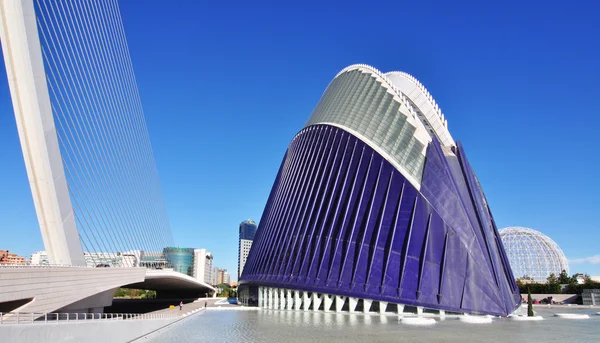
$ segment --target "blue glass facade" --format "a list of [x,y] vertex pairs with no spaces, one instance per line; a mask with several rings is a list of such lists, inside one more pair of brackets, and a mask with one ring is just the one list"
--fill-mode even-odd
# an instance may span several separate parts
[[255,235],[257,230],[257,226],[255,222],[251,220],[246,220],[242,222],[241,222],[239,226],[239,239],[254,240]]
[[173,269],[175,271],[191,276],[193,276],[194,256],[194,249],[188,248],[169,247],[165,248],[163,252],[165,257],[169,264]]
[[434,137],[427,147],[420,189],[410,182],[382,155],[356,136],[339,127],[327,125],[309,125],[297,135],[288,148],[268,200],[240,282],[248,286],[257,285],[341,295],[460,312],[506,315],[518,308],[521,297],[513,276],[494,221],[482,190],[460,143],[450,148],[441,146]]

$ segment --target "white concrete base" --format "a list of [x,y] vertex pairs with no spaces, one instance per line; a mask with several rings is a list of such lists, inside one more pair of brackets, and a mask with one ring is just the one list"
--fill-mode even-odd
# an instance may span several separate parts
[[308,292],[303,292],[302,299],[302,306],[304,311],[308,311],[310,306],[310,301],[311,303],[309,296],[308,297]]
[[563,313],[558,313],[553,316],[565,319],[588,319],[590,318],[589,315],[585,314],[581,314]]
[[335,311],[337,312],[341,312],[346,299],[346,297],[340,296],[335,296]]
[[313,311],[319,311],[320,306],[323,299],[323,295],[319,295],[318,293],[312,293],[312,297]]
[[349,309],[350,313],[354,313],[356,310],[356,309],[358,302],[358,298],[350,297],[349,298]]
[[333,301],[333,296],[329,295],[324,295],[324,310],[325,312],[329,312],[331,308]]
[[294,310],[300,310],[301,306],[301,300],[299,291],[295,290],[294,291],[294,296],[293,294],[294,300]]
[[363,313],[369,313],[371,308],[372,302],[372,300],[364,299],[363,300]]
[[508,317],[510,320],[521,321],[538,321],[543,320],[543,317],[541,316],[530,316],[532,317],[526,316],[516,316],[512,315]]
[[292,291],[288,289],[289,290],[286,290],[287,301],[286,306],[287,304],[286,309],[288,310],[293,310],[294,300],[292,296]]
[[385,314],[387,308],[388,302],[380,301],[379,304],[379,313],[381,314]]
[[420,326],[425,325],[432,325],[436,323],[435,319],[431,318],[413,317],[405,317],[400,320],[401,324],[412,325]]
[[459,316],[458,319],[462,322],[473,324],[483,324],[492,323],[492,318],[487,316],[475,316],[466,315],[462,316]]

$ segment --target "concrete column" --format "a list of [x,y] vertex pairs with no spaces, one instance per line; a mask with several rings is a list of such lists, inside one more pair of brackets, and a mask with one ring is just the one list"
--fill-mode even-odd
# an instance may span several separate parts
[[300,295],[298,290],[294,290],[294,308],[295,310],[299,310],[301,306],[301,300]]
[[274,289],[270,287],[268,288],[269,298],[269,302],[268,307],[269,309],[273,309],[274,299],[273,290]]
[[372,300],[368,299],[363,299],[363,313],[369,313],[371,308],[372,302]]
[[398,304],[397,307],[397,314],[399,315],[403,314],[405,305],[402,304]]
[[308,292],[304,291],[303,292],[303,309],[304,311],[308,311],[310,306],[310,299],[308,295]]
[[423,314],[423,307],[421,306],[417,306],[417,315],[419,315],[419,316]]
[[331,308],[331,306],[333,302],[333,296],[325,294],[324,295],[324,310],[325,312],[329,312]]
[[346,297],[336,295],[335,298],[335,311],[337,312],[341,312],[346,299]]
[[381,314],[385,314],[387,308],[388,302],[383,301],[379,301],[379,313]]
[[313,311],[318,311],[321,303],[323,299],[323,295],[322,294],[320,295],[317,293],[313,292],[312,295]]
[[349,297],[349,311],[352,313],[354,313],[356,309],[358,302],[358,298],[350,297]]
[[258,307],[263,307],[263,302],[262,304],[263,299],[262,292],[262,287],[259,286],[258,289]]
[[288,289],[286,290],[287,296],[287,304],[286,302],[287,307],[285,307],[289,310],[292,310],[294,303],[294,301],[292,297],[292,291]]
[[445,310],[439,310],[439,315],[443,317],[444,315],[445,317]]
[[282,310],[284,310],[286,306],[286,301],[288,301],[285,296],[285,289],[280,289],[280,305],[279,309]]
[[273,296],[274,303],[273,304],[273,309],[279,309],[279,289],[275,288],[273,291],[274,295]]

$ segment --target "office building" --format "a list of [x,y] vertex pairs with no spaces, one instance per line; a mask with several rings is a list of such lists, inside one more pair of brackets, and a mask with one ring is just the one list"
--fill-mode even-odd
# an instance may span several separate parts
[[238,281],[241,276],[249,253],[256,233],[257,227],[256,223],[250,219],[244,221],[240,223],[239,228],[238,260]]

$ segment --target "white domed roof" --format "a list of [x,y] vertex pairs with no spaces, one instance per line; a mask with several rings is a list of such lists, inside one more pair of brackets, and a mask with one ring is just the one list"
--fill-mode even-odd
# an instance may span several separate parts
[[517,227],[508,227],[499,231],[500,235],[515,278],[530,277],[537,282],[546,282],[549,275],[553,273],[557,276],[564,270],[569,274],[569,269],[568,262],[563,252],[560,248],[551,238],[540,232],[529,228]]

